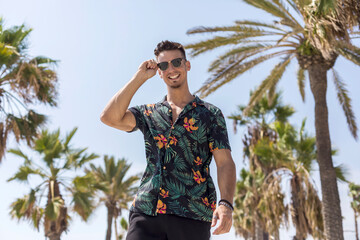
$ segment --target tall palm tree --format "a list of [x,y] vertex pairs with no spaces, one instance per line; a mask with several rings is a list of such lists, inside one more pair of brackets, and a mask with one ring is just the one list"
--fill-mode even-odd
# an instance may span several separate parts
[[[328,122],[328,113],[326,97],[327,83],[327,72],[332,69],[334,81],[340,103],[343,109],[352,135],[357,140],[357,127],[354,114],[351,107],[351,102],[345,85],[333,67],[339,55],[360,66],[360,48],[353,45],[350,40],[360,36],[360,32],[351,29],[359,23],[352,21],[360,15],[359,11],[354,13],[350,6],[342,7],[342,1],[338,2],[337,12],[329,14],[320,14],[317,9],[320,1],[300,1],[288,0],[286,4],[277,0],[243,0],[248,4],[269,13],[277,19],[270,23],[246,20],[236,21],[235,25],[222,27],[197,27],[188,31],[188,34],[207,33],[230,33],[224,36],[219,35],[197,43],[187,45],[186,47],[192,49],[191,55],[195,56],[218,47],[233,46],[231,49],[213,61],[208,70],[212,75],[199,90],[203,98],[250,69],[269,59],[276,57],[283,57],[257,89],[251,97],[245,112],[249,111],[262,97],[267,92],[271,101],[276,91],[276,86],[292,60],[296,58],[299,65],[297,76],[298,83],[302,99],[305,100],[304,87],[306,78],[304,73],[308,73],[311,90],[315,101],[315,127],[316,131],[317,159],[319,163],[322,192],[325,234],[328,240],[343,240],[343,232],[340,202],[335,170],[333,164],[331,153],[331,143]],[[349,18],[350,24],[342,18]],[[296,19],[303,19],[302,23]],[[344,13],[346,9],[350,11]]]
[[284,182],[283,179],[289,179],[291,192],[291,204],[290,204],[292,220],[296,230],[296,234],[293,239],[296,240],[305,240],[310,233],[315,239],[323,239],[323,221],[321,213],[322,205],[311,178],[312,163],[316,158],[315,138],[307,136],[304,132],[305,122],[304,120],[300,131],[296,132],[293,126],[288,123],[278,122],[273,122],[272,127],[278,136],[276,142],[271,142],[266,139],[261,139],[255,147],[254,151],[264,163],[271,163],[278,166],[268,175],[269,179],[265,181],[265,185],[272,186],[274,183],[279,184]]
[[259,168],[252,172],[248,171],[243,168],[240,173],[240,180],[237,181],[236,188],[236,192],[234,200],[235,206],[233,217],[233,223],[236,235],[240,235],[246,239],[259,240],[265,240],[272,239],[279,240],[279,229],[282,224],[287,225],[288,217],[288,211],[287,207],[284,203],[285,195],[280,190],[280,183],[276,182],[266,189],[264,189],[266,176],[264,174]]
[[274,131],[270,128],[269,124],[275,120],[284,121],[294,113],[294,109],[287,105],[283,105],[280,100],[280,95],[278,92],[271,103],[265,95],[252,109],[248,115],[244,116],[243,112],[246,106],[239,106],[240,114],[235,114],[229,117],[234,120],[234,130],[236,131],[237,124],[247,127],[247,132],[244,136],[243,140],[244,148],[244,159],[249,160],[249,172],[243,169],[241,173],[241,179],[238,183],[235,199],[236,208],[240,209],[234,213],[234,225],[237,233],[244,237],[251,237],[256,240],[268,239],[268,234],[272,235],[277,240],[279,228],[282,223],[287,223],[287,209],[283,202],[284,196],[280,191],[280,182],[275,182],[266,189],[263,189],[264,182],[264,178],[267,178],[270,173],[276,169],[278,163],[263,162],[255,152],[256,145],[263,139],[273,142],[276,142],[277,137]]
[[137,188],[133,185],[139,180],[139,176],[137,175],[130,176],[125,179],[125,176],[132,165],[127,163],[125,159],[120,159],[116,161],[113,157],[104,156],[104,169],[100,166],[97,167],[93,164],[90,165],[90,171],[88,168],[86,171],[93,176],[93,180],[97,183],[92,186],[101,194],[98,195],[99,201],[104,203],[107,209],[107,223],[106,240],[110,240],[112,232],[112,224],[114,219],[115,231],[116,239],[118,239],[117,227],[116,222],[118,217],[121,216],[123,209],[128,209],[128,203],[133,200]]
[[353,183],[349,183],[350,196],[352,199],[351,206],[354,212],[355,231],[356,240],[359,240],[359,235],[357,219],[359,217],[360,211],[360,185],[357,185]]
[[85,183],[86,179],[81,181],[80,177],[72,178],[74,171],[98,156],[94,154],[85,154],[86,148],[81,149],[77,149],[70,146],[70,142],[77,129],[75,128],[64,138],[60,140],[60,130],[53,132],[44,129],[39,136],[35,139],[33,149],[36,154],[36,159],[32,159],[22,151],[18,149],[10,149],[9,152],[24,159],[24,163],[19,169],[17,173],[7,181],[15,180],[27,183],[35,178],[28,179],[31,175],[40,178],[40,183],[35,187],[30,189],[30,193],[21,198],[16,199],[11,205],[11,210],[10,214],[14,218],[30,221],[38,231],[40,227],[40,223],[44,223],[44,228],[45,236],[52,240],[59,240],[63,232],[67,231],[69,223],[68,205],[70,207],[70,199],[66,200],[63,194],[70,194],[72,198],[72,205],[75,212],[80,215],[82,219],[86,221],[93,209],[92,193],[78,183]]
[[45,104],[51,106],[56,106],[57,90],[57,74],[52,68],[58,62],[47,57],[39,56],[33,58],[27,55],[28,47],[28,37],[32,30],[23,25],[4,28],[3,20],[0,17],[0,163],[4,155],[6,149],[8,137],[13,134],[17,142],[25,141],[30,147],[35,136],[39,131],[39,129],[46,121],[46,117],[30,109],[31,105],[38,103]]

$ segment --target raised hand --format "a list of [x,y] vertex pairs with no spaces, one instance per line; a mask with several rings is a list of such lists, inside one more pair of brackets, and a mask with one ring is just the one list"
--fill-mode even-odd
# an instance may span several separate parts
[[158,68],[157,63],[154,59],[150,59],[150,60],[145,61],[141,64],[140,65],[138,69],[137,75],[142,77],[142,78],[146,79],[146,80],[151,78],[155,75]]

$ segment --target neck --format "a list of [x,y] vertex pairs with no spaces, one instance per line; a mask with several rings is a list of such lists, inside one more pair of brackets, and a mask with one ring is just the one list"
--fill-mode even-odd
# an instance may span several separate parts
[[191,102],[195,97],[191,94],[188,88],[184,89],[177,88],[179,89],[168,89],[167,100],[168,101],[170,105],[175,105],[180,107],[184,107],[187,103]]

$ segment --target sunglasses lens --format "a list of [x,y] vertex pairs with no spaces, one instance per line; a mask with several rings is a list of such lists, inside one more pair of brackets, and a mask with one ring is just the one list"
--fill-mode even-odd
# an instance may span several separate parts
[[171,62],[174,67],[179,67],[181,64],[182,58],[178,58],[171,61]]
[[158,64],[158,67],[161,69],[159,70],[165,71],[168,67],[168,63],[166,62],[162,62]]

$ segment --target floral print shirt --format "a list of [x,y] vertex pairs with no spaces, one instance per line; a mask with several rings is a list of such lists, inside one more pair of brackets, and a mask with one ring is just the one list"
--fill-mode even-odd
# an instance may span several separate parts
[[220,109],[204,101],[197,97],[183,108],[176,121],[172,123],[172,110],[165,96],[163,100],[155,104],[142,105],[129,108],[136,118],[136,126],[130,132],[140,129],[144,136],[147,166],[141,180],[140,186],[130,209],[132,211],[154,216],[158,214],[172,214],[197,220],[212,222],[212,214],[216,207],[216,192],[213,180],[210,175],[209,166],[212,159],[212,151],[219,149],[230,149],[225,121],[224,117]]

